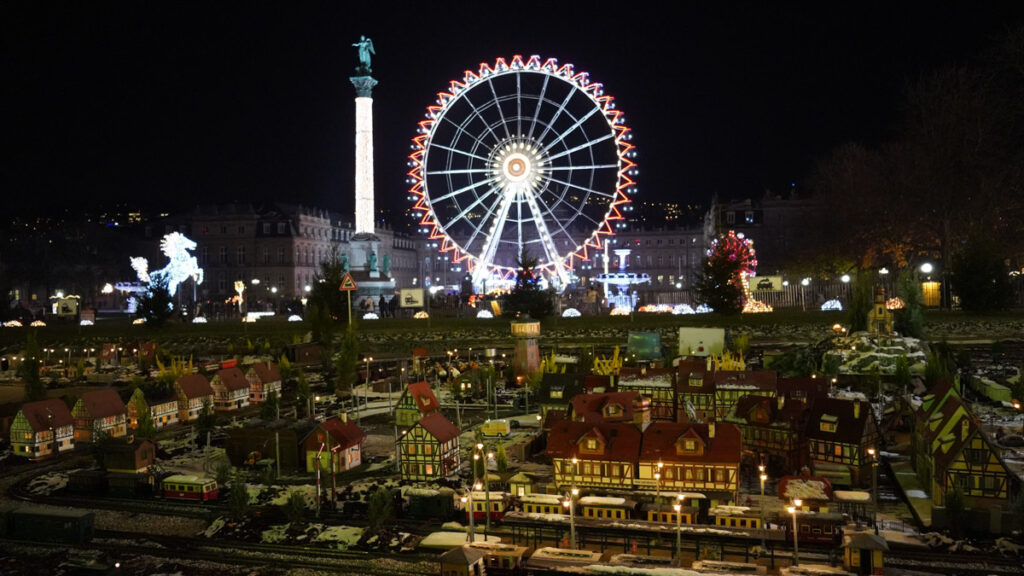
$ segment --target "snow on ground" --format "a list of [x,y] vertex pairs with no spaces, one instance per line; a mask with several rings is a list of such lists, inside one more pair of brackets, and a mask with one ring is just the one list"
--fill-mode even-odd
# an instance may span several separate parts
[[462,525],[458,522],[450,521],[442,524],[441,528],[445,531],[459,531],[466,532],[466,527]]
[[302,493],[306,501],[307,508],[311,509],[315,509],[316,505],[316,486],[312,485],[291,485],[279,488],[275,487],[272,488],[278,490],[277,495],[269,501],[269,505],[279,506],[283,506],[287,504],[292,493]]
[[[433,549],[449,549],[458,547],[466,543],[468,539],[466,532],[451,532],[444,531],[440,532],[433,532],[422,539],[418,548]],[[493,535],[489,535],[485,541],[501,543],[501,538]],[[484,542],[485,535],[478,533],[474,534],[474,542]]]
[[291,524],[285,524],[283,525],[273,525],[268,529],[263,531],[261,539],[262,543],[277,543],[285,541],[288,539],[287,532]]
[[820,500],[830,500],[825,491],[825,483],[819,480],[803,479],[792,479],[787,482],[785,493],[781,497],[785,499]]
[[223,517],[218,517],[203,531],[203,535],[208,538],[212,537],[223,528],[226,522]]
[[356,545],[364,532],[364,529],[360,527],[342,526],[331,526],[311,525],[321,527],[322,531],[313,539],[317,542],[332,542],[337,543],[339,549],[344,549]]
[[159,462],[163,467],[179,474],[194,475],[202,477],[212,476],[217,462],[226,458],[224,448],[204,447],[175,455],[170,458]]
[[802,564],[798,566],[792,566],[780,568],[779,572],[780,576],[814,576],[819,575],[842,576],[855,576],[839,567],[834,567],[822,564]]
[[619,566],[595,565],[591,565],[584,568],[586,574],[604,574],[617,575],[640,576],[702,576],[702,573],[691,570],[680,568],[643,568]]
[[889,544],[896,543],[906,546],[925,548],[928,546],[919,534],[911,532],[904,532],[893,530],[880,530],[879,535],[885,539]]
[[929,497],[924,491],[917,489],[907,490],[906,493],[907,498],[929,499]]
[[54,472],[36,477],[27,486],[27,490],[34,495],[43,496],[47,496],[59,490],[64,489],[67,485],[70,471]]

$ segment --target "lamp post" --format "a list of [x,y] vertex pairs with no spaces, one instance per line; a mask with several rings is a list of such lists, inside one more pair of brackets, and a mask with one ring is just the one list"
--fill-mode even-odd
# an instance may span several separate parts
[[795,499],[793,502],[793,506],[788,507],[788,511],[793,517],[793,539],[794,551],[793,566],[799,566],[798,545],[798,537],[797,514],[799,508],[802,504],[801,499]]
[[374,359],[369,355],[366,359],[366,381],[364,387],[364,407],[368,407],[368,392],[370,385],[370,364]]
[[563,504],[564,507],[568,508],[570,517],[570,549],[575,550],[576,548],[576,535],[574,517],[574,503],[575,497],[579,494],[579,490],[573,487]]
[[877,510],[878,506],[877,495],[877,453],[876,448],[872,447],[867,450],[868,455],[871,457],[872,477],[872,525],[877,528]]
[[801,299],[802,311],[806,311],[805,294],[805,289],[810,283],[810,278],[803,278],[800,283],[801,285]]
[[468,496],[468,513],[469,524],[468,541],[472,544],[475,540],[474,516],[472,496],[472,489],[468,491],[467,496],[460,499],[464,504],[467,503],[467,498]]
[[[474,460],[483,459],[483,483],[485,494],[485,542],[487,539],[490,528],[490,512],[491,510],[489,496],[489,485],[487,467],[487,462],[492,453],[483,453],[484,444],[480,443],[476,443],[473,458]],[[474,464],[473,476],[476,476],[476,465]],[[478,482],[475,486],[479,486]]]
[[681,563],[681,520],[685,496],[684,494],[677,495],[678,503],[672,506],[676,513],[676,553],[677,561]]
[[761,493],[760,500],[760,514],[761,544],[762,549],[764,549],[766,545],[765,538],[765,518],[764,495],[764,491],[765,481],[767,480],[767,476],[765,472],[765,467],[763,464],[758,466],[760,474],[759,476]]
[[657,464],[657,470],[654,475],[656,482],[656,504],[660,504],[660,494],[661,486],[662,470],[664,466],[663,462],[659,460]]

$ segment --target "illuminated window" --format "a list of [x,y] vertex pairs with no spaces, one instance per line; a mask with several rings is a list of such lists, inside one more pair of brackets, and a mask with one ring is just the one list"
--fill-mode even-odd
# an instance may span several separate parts
[[586,440],[586,448],[589,450],[596,450],[597,448],[597,440],[591,438]]

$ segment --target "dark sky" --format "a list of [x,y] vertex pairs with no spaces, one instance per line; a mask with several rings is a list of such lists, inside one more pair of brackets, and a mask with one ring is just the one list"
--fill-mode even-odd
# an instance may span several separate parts
[[405,155],[425,108],[448,81],[499,56],[538,54],[574,64],[616,97],[638,144],[641,197],[702,203],[714,192],[728,199],[759,195],[766,188],[781,189],[804,177],[814,158],[845,140],[876,142],[891,134],[905,80],[944,63],[972,60],[1024,13],[1001,2],[943,2],[908,5],[886,2],[819,3],[817,8],[779,8],[769,1],[696,8],[673,2],[376,2],[341,2],[122,2],[7,2],[0,10],[0,85],[3,144],[0,173],[7,213],[46,210],[63,203],[100,209],[119,201],[156,209],[187,207],[199,201],[296,201],[350,212],[352,188],[354,93],[347,79],[357,62],[352,42],[365,33],[376,42],[375,138],[378,204],[405,207]]

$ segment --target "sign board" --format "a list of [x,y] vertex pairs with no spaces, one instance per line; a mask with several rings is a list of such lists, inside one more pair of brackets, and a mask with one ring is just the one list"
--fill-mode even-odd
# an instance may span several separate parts
[[749,283],[751,290],[755,292],[781,292],[783,288],[783,276],[757,276],[749,279]]
[[424,306],[424,290],[420,288],[415,289],[400,289],[400,306],[403,308],[420,308]]
[[353,291],[357,289],[357,285],[356,284],[349,273],[346,273],[339,287],[339,291],[345,292],[346,291]]
[[711,354],[722,355],[725,345],[725,330],[721,328],[679,328],[678,352],[680,356],[707,356]]
[[662,350],[660,334],[656,332],[629,332],[627,352],[634,355],[643,360],[650,360],[662,357]]

